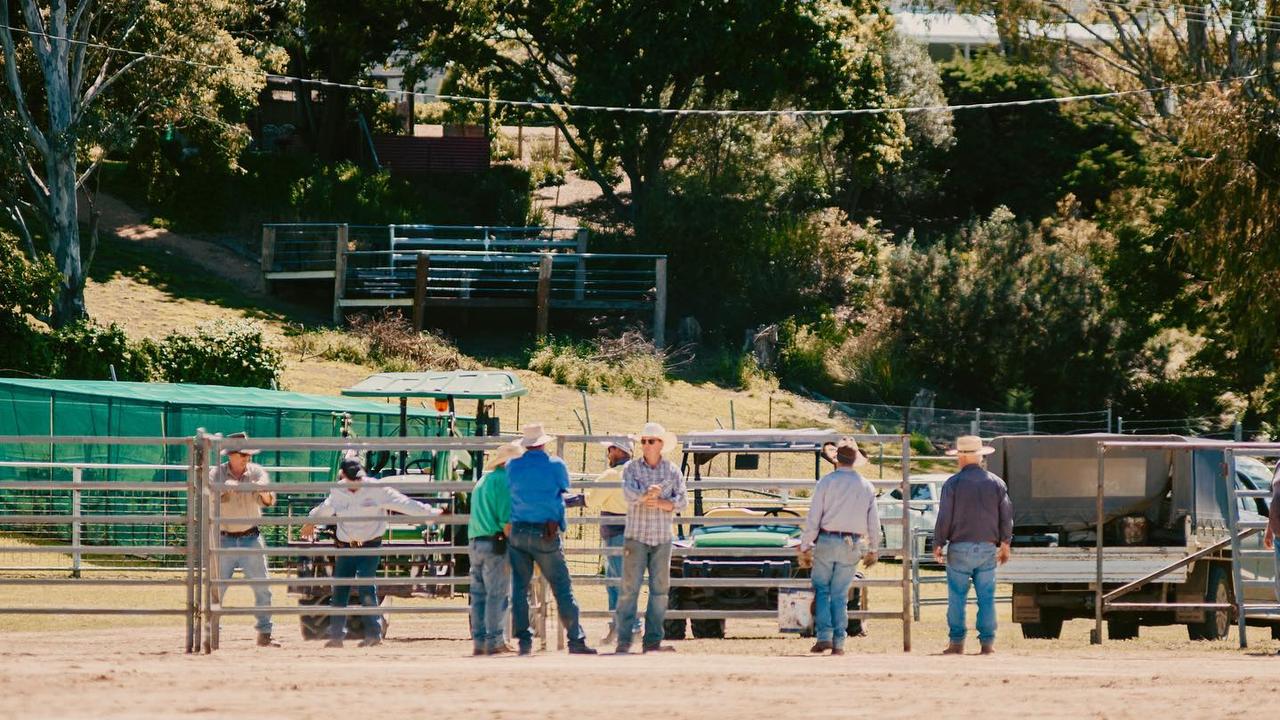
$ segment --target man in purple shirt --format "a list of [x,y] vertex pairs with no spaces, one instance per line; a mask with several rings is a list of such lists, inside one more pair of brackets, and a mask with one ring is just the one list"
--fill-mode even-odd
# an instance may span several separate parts
[[943,654],[963,654],[966,625],[965,617],[968,592],[971,583],[978,599],[977,628],[982,655],[993,654],[997,626],[995,606],[996,566],[1008,561],[1012,536],[1012,507],[1004,481],[982,467],[982,458],[995,450],[985,446],[978,436],[961,436],[946,454],[956,456],[960,471],[948,479],[942,489],[933,543],[933,551],[936,562],[944,563],[944,547],[947,576],[949,643]]

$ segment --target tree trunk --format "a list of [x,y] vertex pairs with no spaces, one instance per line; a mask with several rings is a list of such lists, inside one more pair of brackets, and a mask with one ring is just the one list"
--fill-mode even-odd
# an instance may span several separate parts
[[77,168],[73,141],[60,141],[46,162],[49,191],[49,239],[55,262],[62,276],[52,321],[56,328],[88,317],[83,292],[85,278],[81,255],[81,241],[77,216],[76,175]]

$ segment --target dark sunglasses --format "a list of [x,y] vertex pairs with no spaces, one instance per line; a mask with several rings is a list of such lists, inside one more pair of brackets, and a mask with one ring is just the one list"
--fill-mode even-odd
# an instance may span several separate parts
[[662,443],[662,440],[657,438],[643,438],[640,442],[645,445],[656,444]]

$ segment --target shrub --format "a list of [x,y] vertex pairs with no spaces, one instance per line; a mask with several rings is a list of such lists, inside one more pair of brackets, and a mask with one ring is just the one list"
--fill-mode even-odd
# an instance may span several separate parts
[[260,325],[247,321],[232,321],[218,320],[198,326],[192,334],[176,332],[165,337],[158,347],[156,363],[161,377],[167,382],[180,383],[195,383],[266,388],[278,381],[283,365],[282,353],[268,344]]
[[[416,331],[409,322],[398,313],[386,312],[376,316],[359,316],[352,319],[348,342],[331,350],[333,359],[341,359],[354,362],[372,362],[390,370],[389,365],[400,371],[477,369],[479,365],[447,339],[431,333]],[[364,359],[352,361],[351,356]]]
[[564,185],[565,181],[565,171],[563,166],[553,161],[536,161],[530,168],[531,181],[536,188]]
[[32,374],[46,374],[48,362],[41,348],[43,336],[28,323],[27,316],[48,317],[51,313],[61,275],[48,255],[32,260],[24,252],[17,237],[0,229],[0,338],[7,340],[0,344],[0,371],[6,370]]
[[105,327],[89,319],[62,327],[49,335],[46,345],[50,360],[50,374],[55,377],[67,379],[110,380],[111,366],[115,368],[116,376],[118,380],[145,382],[151,380],[153,369],[152,346],[148,343],[131,343],[122,328],[113,323]]
[[668,356],[637,332],[628,332],[617,338],[601,338],[591,342],[560,342],[553,340],[541,342],[532,354],[528,365],[529,369],[549,377],[555,382],[589,392],[625,392],[637,397],[661,395],[665,387]]

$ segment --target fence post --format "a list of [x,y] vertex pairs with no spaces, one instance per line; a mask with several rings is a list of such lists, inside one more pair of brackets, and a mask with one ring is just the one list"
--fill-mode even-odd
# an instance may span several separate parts
[[1026,413],[1027,435],[1033,435],[1035,432],[1034,413]]
[[979,433],[978,424],[978,420],[970,420],[970,435],[978,435]]
[[414,302],[412,317],[414,329],[420,332],[424,329],[425,319],[425,303],[430,259],[428,255],[420,252],[417,256],[415,281]]
[[539,338],[544,337],[548,334],[549,323],[550,284],[552,268],[552,258],[545,254],[540,259],[539,263],[536,300],[536,333]]
[[667,310],[667,258],[663,256],[655,260],[655,289],[653,335],[655,346],[660,348],[665,347],[665,330]]
[[576,234],[576,247],[575,254],[577,255],[575,285],[575,299],[580,301],[585,299],[585,287],[586,273],[585,260],[582,256],[588,252],[588,230],[584,228],[580,228]]
[[270,282],[265,276],[273,270],[276,236],[277,231],[274,226],[264,224],[262,232],[262,240],[260,260],[264,287],[268,293],[270,290]]
[[[81,574],[82,555],[79,551],[82,544],[82,523],[78,517],[82,514],[81,491],[77,489],[72,491],[72,499],[71,512],[75,519],[72,524],[72,547],[74,548],[72,556],[72,577],[79,578]],[[83,482],[83,469],[75,466],[72,470],[72,482],[77,485]]]
[[346,273],[348,258],[349,226],[345,223],[338,226],[335,245],[335,269],[333,307],[333,323],[341,328],[344,322],[342,301],[345,296]]
[[1113,407],[1110,401],[1108,400],[1106,410],[1106,432],[1109,433],[1111,432],[1113,424]]
[[1234,424],[1233,432],[1234,442],[1241,442],[1243,439],[1243,433],[1241,421],[1237,420]]
[[1123,418],[1122,416],[1117,416],[1117,434],[1124,434]]
[[976,430],[972,434],[976,435],[980,435],[981,425],[981,408],[975,408],[975,418],[974,422]]

